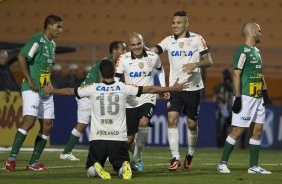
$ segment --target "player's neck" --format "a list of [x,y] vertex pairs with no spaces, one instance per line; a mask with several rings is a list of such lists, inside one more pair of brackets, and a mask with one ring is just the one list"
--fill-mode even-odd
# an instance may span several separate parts
[[47,30],[43,32],[45,33],[44,34],[49,41],[52,41],[54,39],[52,37]]
[[177,34],[177,38],[185,38],[188,31],[189,30],[185,30],[184,32],[178,35]]
[[101,82],[102,81],[107,84],[113,83],[114,82],[114,78],[106,78],[108,79],[104,78],[101,78]]
[[247,40],[246,39],[245,44],[252,48],[253,47],[255,46],[255,42],[251,40]]

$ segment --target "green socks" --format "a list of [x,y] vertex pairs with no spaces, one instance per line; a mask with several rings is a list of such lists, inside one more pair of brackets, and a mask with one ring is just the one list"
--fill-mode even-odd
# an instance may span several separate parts
[[250,161],[249,165],[250,167],[254,166],[258,166],[258,162],[259,156],[260,145],[261,141],[259,140],[250,139],[249,144]]
[[12,147],[12,149],[10,153],[10,155],[8,159],[9,160],[16,160],[16,158],[23,143],[25,140],[27,131],[26,133],[26,131],[22,129],[18,129],[16,134],[15,137]]
[[49,136],[43,135],[38,135],[36,138],[35,143],[34,150],[30,161],[29,164],[30,165],[34,164],[39,162],[39,159],[47,143],[48,137]]
[[71,134],[69,139],[64,149],[63,154],[67,154],[72,152],[72,150],[79,139],[81,137],[74,136],[76,135]]
[[234,146],[236,142],[237,141],[233,139],[229,136],[228,136],[225,143],[221,159],[221,161],[219,162],[223,163],[227,163],[229,159],[230,155],[234,148]]

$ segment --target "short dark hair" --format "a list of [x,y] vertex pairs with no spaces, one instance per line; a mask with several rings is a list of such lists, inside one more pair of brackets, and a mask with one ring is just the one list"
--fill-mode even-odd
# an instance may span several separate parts
[[108,79],[114,77],[115,69],[114,63],[111,61],[107,59],[103,59],[100,64],[99,69],[101,74],[103,78]]
[[44,29],[47,29],[48,25],[52,25],[58,22],[61,22],[62,20],[62,18],[56,15],[50,15],[46,17],[44,23]]
[[125,43],[122,41],[115,41],[111,42],[111,43],[109,47],[109,53],[112,54],[114,49],[118,49],[119,45]]
[[183,17],[184,16],[188,17],[188,15],[186,11],[178,11],[174,13],[174,16],[178,16]]

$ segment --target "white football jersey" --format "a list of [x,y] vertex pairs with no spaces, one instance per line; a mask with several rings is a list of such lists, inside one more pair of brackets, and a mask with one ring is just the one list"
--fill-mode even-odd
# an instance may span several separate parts
[[79,87],[75,91],[77,97],[80,98],[87,97],[90,99],[91,107],[91,123],[89,140],[110,140],[127,141],[126,110],[126,97],[129,95],[140,95],[142,92],[142,87],[132,86],[134,85],[128,85],[121,82],[113,82],[109,84],[101,83],[95,83]]
[[200,55],[208,52],[207,46],[204,40],[201,35],[195,33],[187,33],[185,38],[177,38],[173,35],[167,37],[160,42],[157,46],[158,50],[162,52],[168,51],[168,55],[170,64],[170,68],[169,85],[172,87],[178,77],[180,82],[184,82],[188,81],[189,86],[183,90],[189,91],[193,91],[198,90],[204,88],[201,74],[201,70],[199,67],[195,69],[190,73],[183,72],[183,64],[199,62]]
[[[128,52],[122,55],[119,59],[116,66],[116,73],[119,74],[124,74],[125,82],[125,83],[130,84],[134,84],[140,86],[153,86],[154,84],[154,69],[161,69],[162,65],[159,56],[153,52],[149,51],[143,51],[145,52],[143,57],[141,58],[137,58],[130,52]],[[139,97],[133,96],[129,96],[127,99],[127,108],[133,108],[138,107],[146,103],[156,104],[156,94],[143,94]]]

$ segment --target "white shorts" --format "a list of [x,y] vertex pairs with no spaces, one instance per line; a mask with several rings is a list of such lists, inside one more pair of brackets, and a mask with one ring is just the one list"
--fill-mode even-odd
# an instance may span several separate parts
[[260,124],[264,124],[265,122],[265,108],[263,105],[263,98],[255,98],[248,96],[244,95],[243,94],[241,98],[242,100],[242,107],[241,111],[237,114],[236,114],[232,112],[232,123],[231,125],[239,127],[250,127],[250,125],[252,122]]
[[90,123],[91,115],[91,103],[89,99],[88,98],[84,98],[78,99],[76,97],[77,103],[77,107],[78,105],[77,112],[77,121],[80,123],[84,124],[88,124]]
[[44,98],[40,97],[38,93],[34,92],[35,91],[27,90],[29,91],[24,91],[22,92],[23,106],[23,116],[28,115],[34,116],[40,119],[53,119],[55,118],[54,109],[54,103],[52,94],[49,98]]

